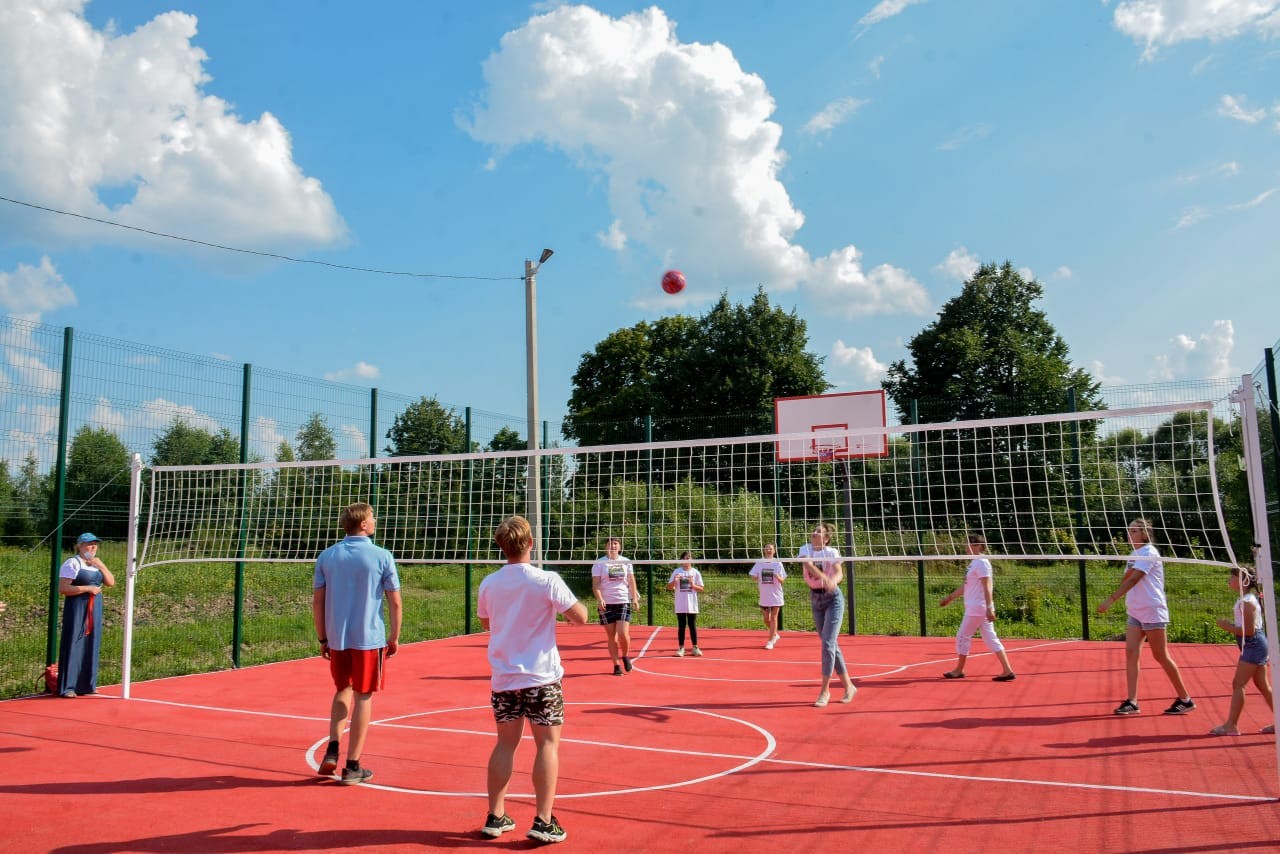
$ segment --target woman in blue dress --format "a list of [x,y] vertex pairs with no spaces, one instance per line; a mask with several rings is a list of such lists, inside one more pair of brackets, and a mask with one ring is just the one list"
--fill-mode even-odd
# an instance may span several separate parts
[[60,569],[59,592],[64,598],[58,681],[58,694],[63,697],[96,694],[99,655],[103,622],[102,589],[116,584],[113,574],[97,556],[100,540],[91,533],[83,533],[75,540],[76,554],[66,560]]

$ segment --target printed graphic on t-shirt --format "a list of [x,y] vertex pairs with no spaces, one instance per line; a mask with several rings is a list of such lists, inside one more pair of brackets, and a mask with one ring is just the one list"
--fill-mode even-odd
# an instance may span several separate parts
[[760,584],[771,584],[775,583],[775,574],[773,570],[769,569],[763,569],[760,574]]
[[625,578],[626,574],[625,566],[618,564],[611,564],[608,568],[608,577],[611,579],[618,579]]
[[686,575],[680,577],[679,582],[679,591],[686,592],[692,590],[692,583],[690,577]]

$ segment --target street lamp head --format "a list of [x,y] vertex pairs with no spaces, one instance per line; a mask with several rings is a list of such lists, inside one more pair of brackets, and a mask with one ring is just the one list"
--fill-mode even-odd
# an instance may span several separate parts
[[540,265],[544,263],[554,254],[553,250],[548,248],[544,248],[541,253],[538,264]]

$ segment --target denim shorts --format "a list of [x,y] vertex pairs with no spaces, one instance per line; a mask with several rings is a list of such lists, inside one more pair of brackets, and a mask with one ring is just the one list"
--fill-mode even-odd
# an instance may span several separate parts
[[1127,620],[1127,626],[1132,627],[1141,627],[1144,631],[1155,630],[1160,630],[1167,629],[1169,622],[1142,622],[1131,616]]
[[1266,636],[1257,631],[1253,636],[1241,639],[1241,652],[1240,661],[1255,665],[1265,665],[1269,659]]

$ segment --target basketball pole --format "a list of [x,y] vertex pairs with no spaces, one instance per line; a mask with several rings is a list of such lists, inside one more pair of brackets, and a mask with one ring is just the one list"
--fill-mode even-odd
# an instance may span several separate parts
[[539,567],[543,566],[540,458],[538,454],[538,435],[539,413],[538,409],[536,275],[541,266],[554,254],[553,250],[544,248],[537,263],[525,259],[526,337],[527,402],[527,446],[530,452],[529,467],[526,485],[527,505],[533,537],[533,563]]

